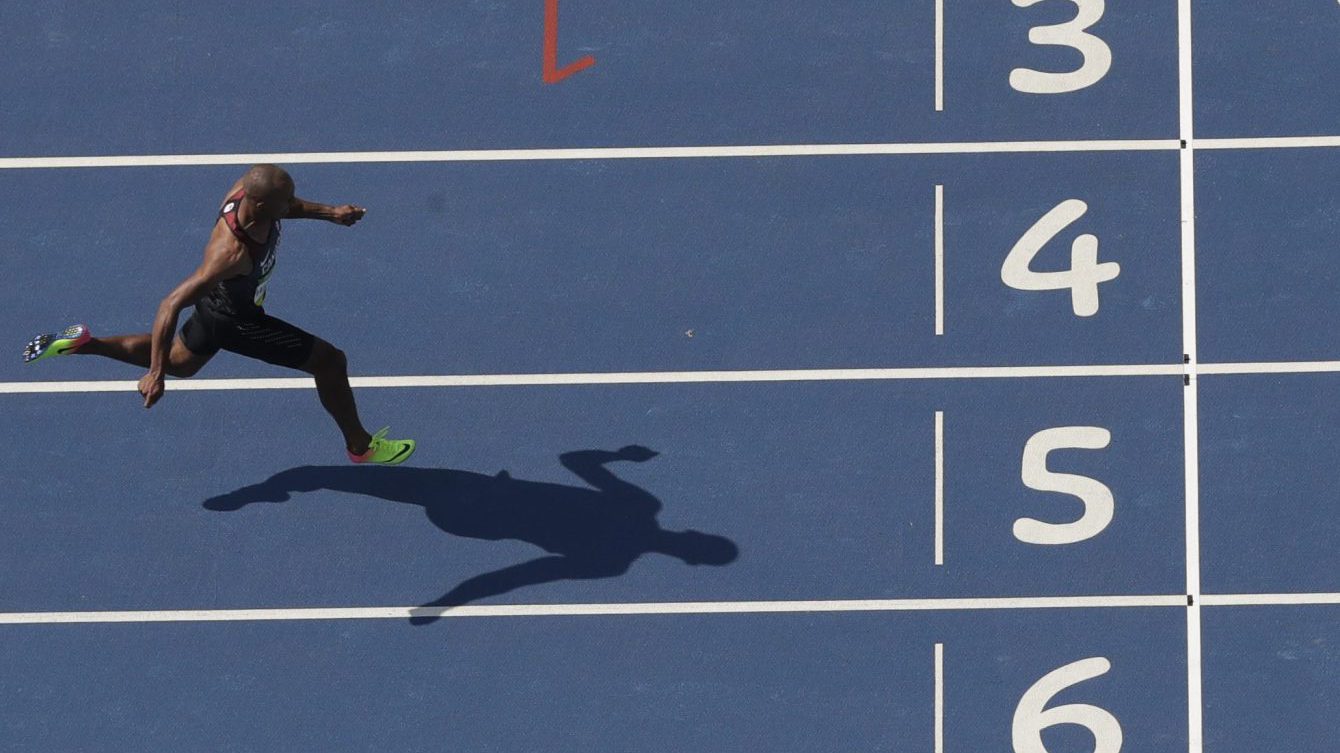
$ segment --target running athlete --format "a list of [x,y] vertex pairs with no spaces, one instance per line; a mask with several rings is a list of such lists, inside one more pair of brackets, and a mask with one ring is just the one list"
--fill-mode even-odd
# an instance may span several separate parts
[[[414,453],[415,441],[386,439],[387,428],[372,436],[362,426],[348,380],[345,354],[324,340],[264,312],[266,288],[274,269],[282,219],[322,219],[351,227],[365,215],[365,209],[351,205],[329,206],[296,198],[294,182],[287,172],[274,165],[255,165],[231,187],[220,209],[200,267],[160,303],[151,333],[105,338],[93,337],[88,326],[76,324],[57,334],[38,335],[25,348],[24,361],[29,364],[55,355],[78,354],[100,355],[149,369],[137,385],[148,409],[163,396],[165,375],[186,378],[194,375],[221,349],[311,374],[315,379],[319,399],[342,431],[351,462],[397,465]],[[174,338],[180,312],[194,304],[194,313]]]

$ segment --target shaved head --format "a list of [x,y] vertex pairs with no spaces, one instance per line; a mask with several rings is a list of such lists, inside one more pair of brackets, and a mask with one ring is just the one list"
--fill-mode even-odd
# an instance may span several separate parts
[[247,199],[251,201],[260,215],[272,219],[279,219],[287,214],[295,189],[294,181],[288,173],[278,166],[267,164],[261,164],[251,167],[241,180]]
[[243,186],[249,197],[261,202],[268,202],[292,197],[294,190],[294,182],[289,174],[278,166],[266,164],[252,166],[243,179]]

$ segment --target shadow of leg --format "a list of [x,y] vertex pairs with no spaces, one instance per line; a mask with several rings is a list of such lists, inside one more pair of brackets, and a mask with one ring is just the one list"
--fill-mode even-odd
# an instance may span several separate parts
[[584,579],[616,576],[627,570],[626,566],[614,568],[600,566],[596,563],[578,561],[568,557],[555,555],[543,557],[473,577],[457,585],[440,598],[412,610],[410,622],[416,626],[434,623],[454,607],[460,607],[479,600],[508,593],[519,588],[568,579]]

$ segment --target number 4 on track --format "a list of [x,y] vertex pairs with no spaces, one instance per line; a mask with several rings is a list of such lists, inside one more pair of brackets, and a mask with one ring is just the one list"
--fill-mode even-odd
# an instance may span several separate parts
[[1099,284],[1118,278],[1121,266],[1114,262],[1098,263],[1098,238],[1091,234],[1082,234],[1072,242],[1070,269],[1056,272],[1037,272],[1030,269],[1030,264],[1043,247],[1087,212],[1089,206],[1081,200],[1070,199],[1056,206],[1033,225],[1011,249],[1001,269],[1001,279],[1008,287],[1025,291],[1071,290],[1073,314],[1083,317],[1094,316],[1099,310]]

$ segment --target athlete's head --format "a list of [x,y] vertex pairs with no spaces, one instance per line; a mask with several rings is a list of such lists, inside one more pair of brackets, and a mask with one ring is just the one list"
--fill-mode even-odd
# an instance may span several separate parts
[[280,219],[286,216],[295,191],[294,181],[288,173],[277,166],[268,164],[261,164],[251,167],[243,179],[243,187],[257,214],[266,219]]
[[684,531],[662,531],[658,539],[655,550],[680,559],[690,565],[726,565],[736,560],[739,554],[739,549],[733,541],[718,535],[708,534],[693,530]]

